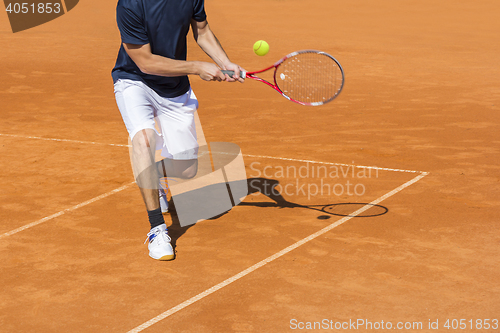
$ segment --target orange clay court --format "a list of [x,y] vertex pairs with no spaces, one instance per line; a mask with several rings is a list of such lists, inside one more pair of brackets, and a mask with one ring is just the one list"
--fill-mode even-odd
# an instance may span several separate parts
[[[207,142],[231,142],[241,147],[250,191],[242,203],[223,214],[187,227],[180,227],[174,213],[165,216],[178,252],[175,261],[161,262],[149,259],[147,246],[142,244],[149,229],[146,211],[132,174],[129,159],[127,133],[115,103],[111,75],[120,42],[115,20],[116,1],[86,0],[58,19],[14,35],[4,11],[0,15],[0,117],[0,198],[0,332],[81,332],[85,333],[136,332],[266,332],[403,331],[414,332],[498,332],[500,316],[500,238],[498,219],[500,204],[500,86],[499,1],[419,1],[257,0],[249,1],[205,0],[209,23],[232,60],[249,70],[265,68],[292,51],[317,48],[333,55],[345,67],[346,87],[335,101],[320,107],[305,107],[290,102],[260,83],[248,79],[244,84],[208,82],[191,76],[192,85],[200,102],[199,115]],[[261,58],[252,52],[253,42],[262,39],[270,43],[270,53]],[[189,35],[188,59],[208,60]],[[266,192],[266,184],[280,184],[281,197]]]

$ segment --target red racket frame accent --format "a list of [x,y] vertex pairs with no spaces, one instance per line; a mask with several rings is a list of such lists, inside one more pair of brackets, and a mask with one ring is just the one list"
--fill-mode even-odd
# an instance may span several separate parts
[[[293,99],[285,95],[279,88],[277,84],[276,77],[277,68],[288,58],[297,54],[297,52],[294,52],[284,57],[271,66],[268,67],[264,69],[257,71],[250,72],[246,72],[245,76],[248,78],[256,80],[262,82],[266,84],[274,89],[284,97],[291,101],[292,101],[301,105],[308,105],[310,104],[299,101]],[[273,76],[274,82],[274,84],[271,83],[255,75],[256,74],[261,73],[267,71],[272,68],[275,68]]]
[[[278,87],[276,77],[277,70],[280,65],[287,59],[301,53],[309,53],[307,52],[323,54],[329,57],[336,62],[342,74],[342,83],[340,88],[334,97],[329,100],[325,102],[328,102],[335,98],[341,91],[343,87],[344,83],[343,77],[344,73],[343,69],[339,62],[333,57],[325,52],[314,50],[304,50],[300,51],[293,52],[284,57],[271,66],[268,67],[259,71],[247,72],[242,71],[241,73],[243,78],[243,72],[246,79],[247,78],[262,82],[271,87],[287,99],[298,104],[311,106],[314,105],[321,105],[325,103],[323,103],[308,103],[299,101],[292,98],[284,94],[282,90]],[[256,74],[264,72],[270,70],[271,68],[275,68],[273,76],[274,84],[271,83],[255,75]],[[230,75],[235,72],[223,70],[223,73]]]

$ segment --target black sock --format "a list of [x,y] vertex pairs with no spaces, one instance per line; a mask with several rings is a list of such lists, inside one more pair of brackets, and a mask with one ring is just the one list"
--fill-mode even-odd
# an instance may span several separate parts
[[162,216],[161,208],[158,208],[158,209],[150,211],[148,211],[148,215],[149,221],[151,225],[151,228],[153,228],[160,225],[165,223],[163,215]]

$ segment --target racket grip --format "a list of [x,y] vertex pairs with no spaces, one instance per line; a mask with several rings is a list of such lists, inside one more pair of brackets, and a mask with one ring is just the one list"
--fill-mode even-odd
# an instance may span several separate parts
[[[234,74],[234,71],[230,70],[222,70],[222,73],[225,74],[229,75],[231,78]],[[244,71],[240,71],[240,77],[242,78],[246,78],[246,72]]]

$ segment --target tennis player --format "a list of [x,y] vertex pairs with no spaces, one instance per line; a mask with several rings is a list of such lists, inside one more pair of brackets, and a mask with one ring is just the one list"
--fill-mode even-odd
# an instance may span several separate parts
[[[122,42],[112,74],[116,101],[131,140],[131,159],[135,177],[145,203],[151,228],[147,240],[150,257],[159,260],[172,260],[175,256],[160,205],[161,194],[163,210],[168,209],[164,189],[159,186],[159,179],[168,176],[191,178],[197,174],[197,158],[198,146],[194,118],[194,114],[198,107],[197,99],[190,86],[188,75],[198,75],[205,81],[244,81],[239,76],[241,68],[230,61],[219,42],[209,27],[204,7],[204,0],[118,0],[116,16]],[[187,50],[186,39],[190,26],[197,44],[216,63],[200,61],[186,61]],[[162,162],[155,162],[155,149],[161,149]],[[220,70],[234,70],[234,77],[223,74]]]

